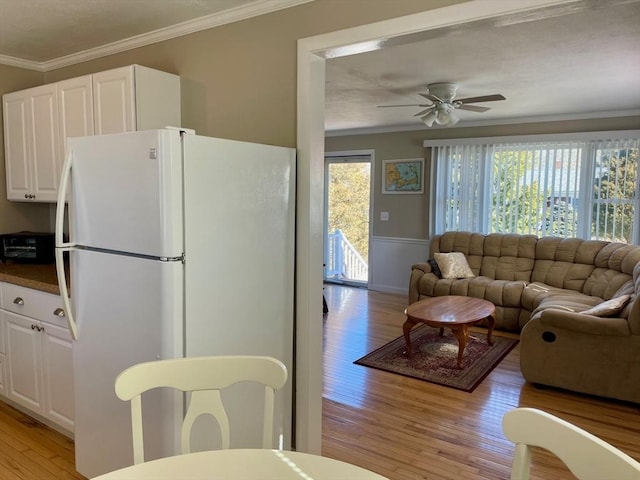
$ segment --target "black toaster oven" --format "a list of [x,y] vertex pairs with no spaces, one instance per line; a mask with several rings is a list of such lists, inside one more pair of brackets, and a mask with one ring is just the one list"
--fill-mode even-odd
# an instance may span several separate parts
[[46,264],[55,262],[55,238],[53,233],[35,232],[22,231],[20,232],[0,235],[1,244],[0,253],[0,258],[3,262],[22,263]]

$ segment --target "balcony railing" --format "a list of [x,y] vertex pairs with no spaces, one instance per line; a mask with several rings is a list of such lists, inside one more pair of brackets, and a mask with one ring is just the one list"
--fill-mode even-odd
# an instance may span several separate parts
[[343,281],[368,282],[368,264],[343,233],[341,230],[337,229],[334,232],[328,235],[326,274],[326,278],[330,279]]

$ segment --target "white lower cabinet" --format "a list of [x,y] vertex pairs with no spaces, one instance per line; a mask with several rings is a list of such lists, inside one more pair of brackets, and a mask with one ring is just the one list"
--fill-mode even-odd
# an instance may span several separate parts
[[[6,381],[5,358],[5,350],[4,333],[5,329],[4,316],[4,312],[0,309],[0,396],[6,396]],[[0,302],[1,300],[1,294],[0,296]]]
[[6,396],[6,384],[5,363],[5,355],[4,353],[0,353],[0,396]]
[[0,392],[10,400],[71,433],[74,428],[73,413],[74,409],[72,340],[64,319],[59,296],[5,283],[0,285],[2,289],[4,334],[6,384],[4,392]]

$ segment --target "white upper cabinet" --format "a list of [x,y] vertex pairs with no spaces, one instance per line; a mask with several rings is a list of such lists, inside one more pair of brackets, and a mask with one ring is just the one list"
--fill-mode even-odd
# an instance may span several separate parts
[[121,133],[129,131],[154,129],[181,125],[180,94],[180,81],[179,76],[137,65],[129,66],[93,74],[95,134]]
[[131,66],[98,73],[93,75],[94,100],[94,119],[95,131],[96,135],[118,133],[135,130],[134,100],[135,96],[134,89],[134,75]]
[[89,136],[94,134],[92,79],[92,75],[87,75],[82,77],[74,78],[57,83],[58,106],[59,116],[59,125],[62,143],[61,154],[64,160],[66,153],[67,139],[71,137],[76,137]]
[[59,175],[62,165],[59,152],[60,145],[59,141],[57,89],[55,83],[9,94],[3,96],[6,171],[7,183],[7,197],[11,200],[51,202],[56,200]]
[[29,99],[29,95],[24,92],[17,92],[3,95],[3,114],[7,193],[9,199],[26,198],[30,191],[29,169],[30,155],[28,150],[27,125],[27,115]]
[[67,138],[161,128],[181,125],[180,90],[180,76],[136,65],[132,65],[3,95],[3,117],[5,141],[5,162],[8,200],[22,201],[56,202],[60,172],[65,159]]

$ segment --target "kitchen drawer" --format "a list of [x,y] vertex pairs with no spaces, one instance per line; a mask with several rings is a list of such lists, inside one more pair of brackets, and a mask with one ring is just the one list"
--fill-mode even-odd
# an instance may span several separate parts
[[8,283],[1,283],[0,287],[2,291],[1,299],[2,303],[0,306],[5,310],[63,327],[67,327],[66,317],[55,314],[56,311],[63,312],[62,307],[62,300],[60,296]]

